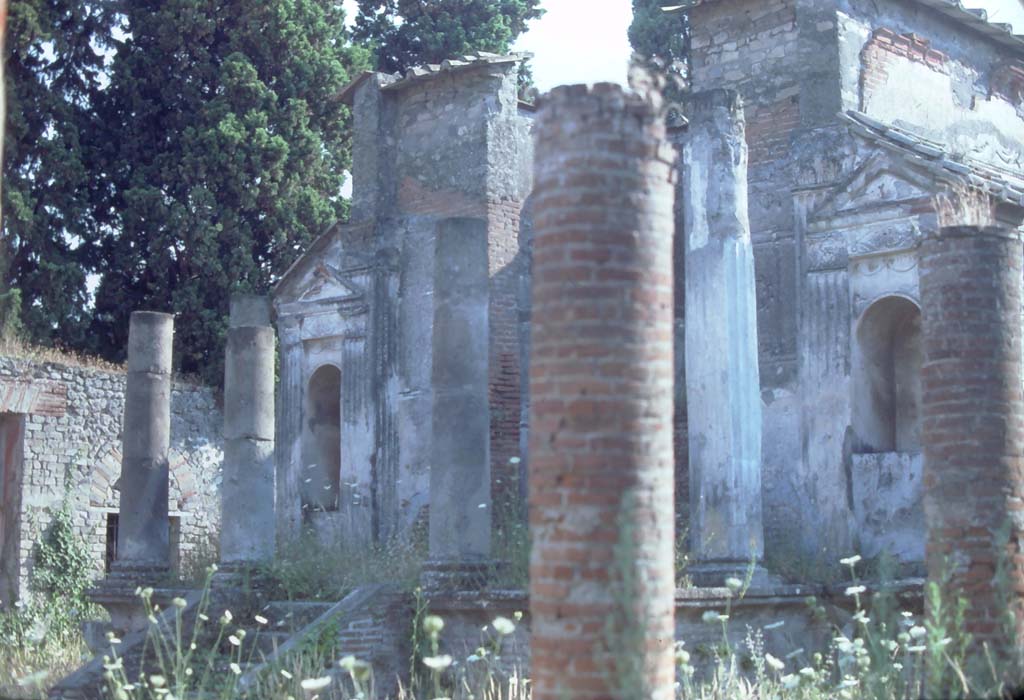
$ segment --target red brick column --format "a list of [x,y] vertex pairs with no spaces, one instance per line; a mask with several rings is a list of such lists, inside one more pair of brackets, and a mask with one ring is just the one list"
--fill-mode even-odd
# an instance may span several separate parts
[[[1019,234],[1005,227],[947,227],[923,242],[920,254],[920,289],[923,311],[924,363],[922,373],[922,427],[928,575],[934,581],[951,572],[950,593],[964,595],[971,605],[965,625],[976,641],[1004,642],[1003,627],[1010,602],[1017,606],[1017,638],[1021,639],[1020,602],[1024,593],[1024,557],[1020,549],[1024,511],[1024,400],[1022,393],[1022,262],[1024,251]],[[996,566],[1004,554],[1010,563],[1009,590],[1001,595],[995,579]],[[1009,527],[1009,549],[1004,538]]]
[[542,100],[538,117],[535,170],[535,223],[529,462],[530,522],[533,540],[530,580],[533,697],[542,700],[636,696],[671,699],[673,680],[673,329],[672,255],[674,151],[665,141],[665,127],[654,106],[614,85],[558,87]]

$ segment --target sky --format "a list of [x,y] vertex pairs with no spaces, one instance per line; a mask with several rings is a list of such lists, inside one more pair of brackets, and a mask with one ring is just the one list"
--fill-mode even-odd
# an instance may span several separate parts
[[[528,51],[534,54],[532,65],[535,84],[542,93],[558,85],[576,83],[615,82],[624,83],[631,51],[626,33],[632,17],[631,0],[542,0],[541,7],[546,10],[545,16],[531,22],[527,32],[518,39],[513,48],[518,51]],[[1014,23],[1017,33],[1024,33],[1024,4],[1019,0],[964,0],[965,6],[988,9],[990,21]],[[351,19],[355,17],[355,0],[344,0]]]

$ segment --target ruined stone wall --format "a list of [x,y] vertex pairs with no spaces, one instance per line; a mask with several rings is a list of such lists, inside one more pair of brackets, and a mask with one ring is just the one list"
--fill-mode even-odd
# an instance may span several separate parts
[[883,122],[901,125],[929,138],[949,145],[953,151],[994,166],[1020,170],[1024,161],[1024,101],[1018,88],[1024,65],[1024,47],[1015,51],[988,41],[965,27],[964,23],[908,2],[849,0],[838,3],[837,22],[844,109],[857,110]]
[[[899,152],[898,140],[887,150],[850,127],[845,111],[867,115],[884,133],[889,125],[903,130],[899,138],[914,134],[942,145],[953,158],[968,157],[1010,172],[1021,172],[1024,135],[1021,83],[1023,50],[998,44],[971,27],[974,15],[949,17],[922,3],[899,0],[707,0],[690,10],[694,89],[735,88],[745,100],[749,154],[749,209],[757,279],[759,356],[764,417],[764,494],[768,559],[812,558],[833,563],[859,546],[866,551],[892,538],[864,529],[873,515],[864,511],[881,464],[898,470],[906,493],[877,493],[888,506],[911,507],[915,529],[920,529],[920,460],[916,450],[866,444],[859,398],[864,351],[856,332],[875,301],[896,297],[918,304],[916,241],[936,226],[929,198],[944,186]],[[900,537],[901,552],[920,552],[923,542]]]
[[[834,26],[820,5],[800,0],[713,0],[690,10],[693,87],[698,92],[722,87],[736,90],[743,99],[748,149],[748,206],[755,265],[760,380],[764,405],[764,490],[767,555],[772,557],[776,542],[802,542],[804,534],[793,531],[802,521],[803,506],[795,495],[802,489],[799,465],[802,461],[799,331],[801,298],[799,269],[800,245],[792,195],[800,170],[794,162],[806,155],[797,151],[802,135],[829,122],[838,107],[838,78],[834,57]],[[682,280],[684,261],[677,254],[676,277]],[[685,460],[676,460],[679,472],[689,468]],[[677,216],[677,236],[681,235],[682,216]],[[685,482],[688,477],[680,472],[678,480]]]
[[[19,478],[20,502],[18,559],[20,563],[17,587],[24,596],[33,560],[33,548],[68,492],[76,530],[87,540],[96,575],[102,574],[106,555],[108,516],[118,512],[120,498],[115,488],[121,465],[121,428],[124,406],[125,373],[3,357],[0,361],[0,383],[13,378],[47,382],[67,388],[67,404],[63,412],[15,414],[24,420],[23,453]],[[214,558],[219,517],[219,489],[222,452],[222,417],[211,389],[180,381],[174,383],[171,396],[170,515],[178,524],[172,531],[172,560],[186,565],[190,560]]]

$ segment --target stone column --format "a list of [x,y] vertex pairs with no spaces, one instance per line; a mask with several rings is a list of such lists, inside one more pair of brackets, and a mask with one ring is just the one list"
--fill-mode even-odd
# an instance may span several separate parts
[[[1024,594],[1024,401],[1022,394],[1022,262],[1024,251],[1019,231],[1006,227],[945,227],[923,240],[920,251],[920,285],[924,355],[922,374],[922,439],[924,458],[924,502],[927,531],[926,554],[929,578],[941,583],[950,574],[947,600],[961,594],[970,602],[965,625],[976,641],[999,645],[1009,641],[1005,633],[1014,629],[1018,644],[1022,641],[1021,604]],[[996,571],[1001,561],[1009,566],[1006,586],[1001,591]]]
[[246,294],[235,294],[231,296],[229,310],[229,327],[233,328],[249,326],[271,326],[271,303],[270,298],[264,295]]
[[484,219],[454,218],[439,222],[435,246],[432,370],[433,405],[430,474],[429,560],[424,580],[429,587],[457,587],[471,584],[490,565],[491,531],[490,420],[488,389],[488,311],[489,289],[487,223]]
[[622,697],[669,698],[673,696],[674,577],[673,468],[673,285],[672,262],[674,151],[667,143],[657,97],[642,98],[610,84],[558,87],[541,100],[537,123],[530,385],[529,504],[533,542],[530,571],[532,681],[536,700]]
[[292,545],[300,535],[302,523],[302,514],[300,488],[301,465],[301,419],[304,399],[303,352],[299,321],[296,317],[278,317],[278,330],[280,341],[280,390],[275,453],[276,471],[276,536],[279,548]]
[[[272,559],[275,551],[275,481],[274,438],[275,420],[274,381],[275,339],[273,329],[268,325],[246,325],[229,328],[226,349],[224,400],[225,441],[221,495],[220,559],[229,569]],[[269,306],[250,297],[244,300],[232,299],[232,321],[269,323]]]
[[168,503],[169,475],[170,405],[173,331],[173,314],[138,311],[131,314],[130,321],[123,429],[122,472],[119,480],[120,496],[117,557],[112,567],[115,574],[144,579],[168,570],[170,561]]
[[747,208],[747,151],[742,103],[735,91],[715,90],[695,95],[686,103],[689,126],[683,141],[682,168],[685,229],[685,366],[688,426],[691,546],[695,563],[688,570],[697,585],[722,586],[727,575],[742,575],[753,559],[760,563],[764,553],[761,486],[761,418],[754,265]]

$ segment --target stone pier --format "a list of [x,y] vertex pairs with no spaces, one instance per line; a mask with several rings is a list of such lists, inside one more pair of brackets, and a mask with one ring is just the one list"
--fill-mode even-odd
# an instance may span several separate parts
[[111,567],[115,576],[137,579],[142,583],[167,571],[170,563],[168,503],[169,475],[170,403],[173,333],[173,314],[138,311],[131,314],[130,320],[123,428],[122,470],[119,481],[120,505],[118,528],[117,555]]
[[[1014,636],[1022,643],[1021,604],[1024,597],[1024,398],[1022,394],[1022,263],[1024,248],[1019,231],[1003,226],[958,226],[942,228],[922,242],[920,250],[920,284],[924,354],[922,374],[922,441],[924,456],[924,503],[928,534],[926,552],[929,578],[942,583],[949,576],[947,601],[960,594],[970,602],[965,628],[976,640],[1001,646]],[[1007,565],[1008,576],[1001,588],[997,571],[1000,562]]]
[[[672,420],[673,408],[673,287],[672,267],[674,150],[667,144],[657,98],[629,94],[616,85],[558,87],[542,99],[537,120],[532,350],[530,371],[529,500],[533,544],[530,569],[532,683],[536,700],[623,697],[669,698],[673,697],[674,528]],[[620,678],[630,687],[616,687]]]
[[[237,568],[272,559],[275,551],[275,472],[274,449],[275,412],[274,389],[275,336],[269,320],[269,303],[258,298],[248,297],[241,300],[232,299],[231,327],[228,332],[225,371],[225,448],[221,494],[222,510],[220,544],[220,560],[228,569]],[[234,327],[235,322],[254,324]]]
[[475,585],[490,565],[491,537],[490,422],[488,387],[488,310],[489,292],[487,223],[484,219],[452,218],[439,222],[435,243],[432,372],[433,399],[430,474],[429,556],[423,582],[429,588],[455,588]]
[[689,125],[683,141],[682,182],[685,235],[685,366],[689,446],[690,533],[693,562],[688,571],[697,585],[721,586],[726,576],[743,576],[752,559],[759,563],[764,555],[761,484],[761,416],[754,264],[747,207],[747,153],[743,108],[739,97],[734,91],[714,90],[692,96],[685,105]]

